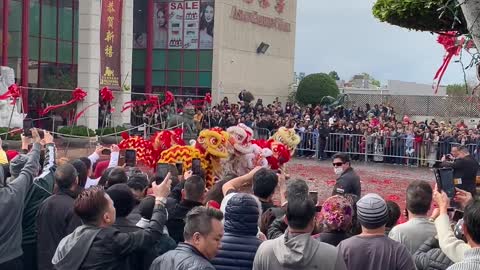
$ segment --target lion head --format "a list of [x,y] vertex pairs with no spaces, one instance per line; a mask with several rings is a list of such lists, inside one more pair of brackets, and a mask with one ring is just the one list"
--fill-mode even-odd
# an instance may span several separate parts
[[197,146],[199,145],[205,152],[215,157],[222,158],[227,158],[229,154],[227,148],[228,133],[219,128],[214,128],[210,129],[205,129],[201,131],[197,139]]
[[178,145],[182,146],[186,144],[182,138],[183,129],[175,129],[173,130],[163,130],[159,132],[155,133],[155,134],[152,139],[153,146],[156,151],[163,152],[163,151],[168,149],[173,146]]
[[297,146],[300,142],[300,138],[301,137],[296,134],[294,129],[289,129],[285,127],[280,127],[277,132],[273,134],[274,135],[270,138],[272,139],[287,146],[291,156],[293,156]]
[[243,124],[239,124],[236,126],[232,126],[227,129],[229,136],[229,148],[232,153],[238,152],[241,154],[248,154],[253,152],[254,150],[252,146],[252,139],[253,133],[252,129]]

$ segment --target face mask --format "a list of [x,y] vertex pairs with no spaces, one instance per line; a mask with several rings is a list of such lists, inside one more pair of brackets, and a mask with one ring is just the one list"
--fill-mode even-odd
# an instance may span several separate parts
[[341,175],[343,172],[343,168],[341,167],[334,167],[334,173],[337,175]]

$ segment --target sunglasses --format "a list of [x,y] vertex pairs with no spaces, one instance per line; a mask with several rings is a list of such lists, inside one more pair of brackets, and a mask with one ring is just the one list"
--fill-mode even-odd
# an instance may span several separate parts
[[333,163],[331,164],[335,167],[339,167],[343,165],[345,163],[341,162],[335,162],[337,163]]

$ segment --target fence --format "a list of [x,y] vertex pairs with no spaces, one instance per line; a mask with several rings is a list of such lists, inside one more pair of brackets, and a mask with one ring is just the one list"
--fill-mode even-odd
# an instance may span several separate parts
[[432,116],[449,118],[454,117],[478,117],[480,114],[480,97],[458,96],[423,96],[401,95],[387,95],[365,94],[348,94],[348,105],[365,106],[366,103],[372,104],[388,104],[394,108],[398,115],[405,115]]
[[[380,162],[394,164],[428,167],[433,167],[445,155],[450,154],[451,148],[461,144],[445,141],[432,141],[416,142],[414,138],[375,136],[366,136],[362,135],[333,133],[326,138],[319,137],[317,133],[300,133],[301,142],[297,148],[297,156],[310,156],[322,159],[326,158],[338,152],[346,153],[350,155],[352,160]],[[466,146],[471,154],[480,162],[480,153],[477,153],[477,149],[480,148],[477,144],[467,144]]]

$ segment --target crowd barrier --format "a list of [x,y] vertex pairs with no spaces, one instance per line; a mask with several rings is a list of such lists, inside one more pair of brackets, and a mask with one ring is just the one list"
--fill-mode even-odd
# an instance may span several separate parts
[[[301,142],[297,148],[297,156],[310,156],[322,159],[330,157],[335,153],[342,152],[350,155],[352,160],[371,162],[381,162],[385,163],[427,167],[433,167],[445,155],[450,154],[452,147],[461,145],[459,143],[447,141],[428,141],[416,142],[414,138],[379,136],[369,136],[353,134],[333,133],[329,134],[328,137],[321,137],[316,133],[298,133],[301,138]],[[477,161],[480,161],[480,154],[477,150],[480,146],[480,144],[465,144],[471,154],[475,157]]]

